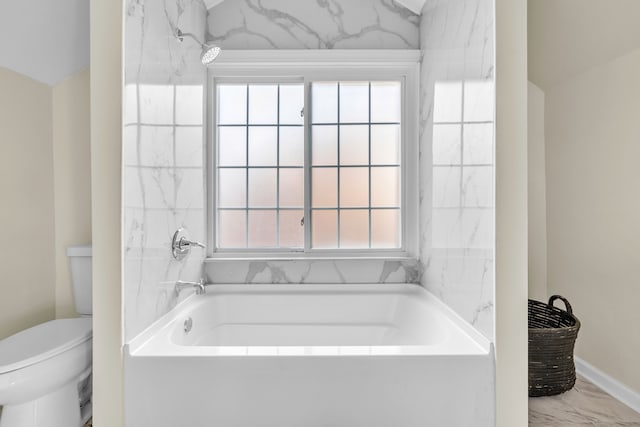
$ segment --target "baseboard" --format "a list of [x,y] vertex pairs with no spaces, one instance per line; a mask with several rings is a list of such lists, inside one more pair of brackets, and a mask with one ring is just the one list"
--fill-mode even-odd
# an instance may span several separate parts
[[640,393],[630,388],[578,357],[575,357],[576,372],[621,402],[640,413]]

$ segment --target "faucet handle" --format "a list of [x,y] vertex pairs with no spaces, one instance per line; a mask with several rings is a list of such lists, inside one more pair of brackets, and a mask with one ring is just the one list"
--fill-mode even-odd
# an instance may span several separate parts
[[188,239],[187,232],[185,228],[179,228],[173,235],[171,248],[173,257],[177,260],[181,260],[185,258],[191,252],[191,247],[196,246],[201,248],[205,248],[205,245],[203,243],[196,241],[192,241]]

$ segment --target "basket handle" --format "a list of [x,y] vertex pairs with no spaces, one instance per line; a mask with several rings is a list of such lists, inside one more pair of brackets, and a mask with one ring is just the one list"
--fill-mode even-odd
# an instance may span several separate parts
[[568,300],[565,298],[559,295],[553,295],[549,300],[548,305],[553,306],[554,301],[558,299],[559,299],[563,302],[564,302],[566,310],[570,316],[571,314],[572,316],[572,308]]

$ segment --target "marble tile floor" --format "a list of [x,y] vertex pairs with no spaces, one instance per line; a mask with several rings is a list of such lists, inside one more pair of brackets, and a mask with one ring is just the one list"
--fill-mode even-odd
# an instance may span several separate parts
[[560,395],[545,397],[529,398],[529,427],[553,427],[594,426],[603,427],[624,426],[628,427],[633,426],[640,427],[640,414],[618,401],[584,378],[578,377],[573,389]]

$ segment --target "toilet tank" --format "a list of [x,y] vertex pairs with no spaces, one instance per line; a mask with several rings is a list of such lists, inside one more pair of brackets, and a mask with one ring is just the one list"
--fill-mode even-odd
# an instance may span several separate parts
[[91,245],[82,245],[78,246],[69,246],[67,249],[67,255],[70,261],[70,265],[71,279],[73,287],[76,311],[82,316],[88,316],[92,314],[92,249]]

